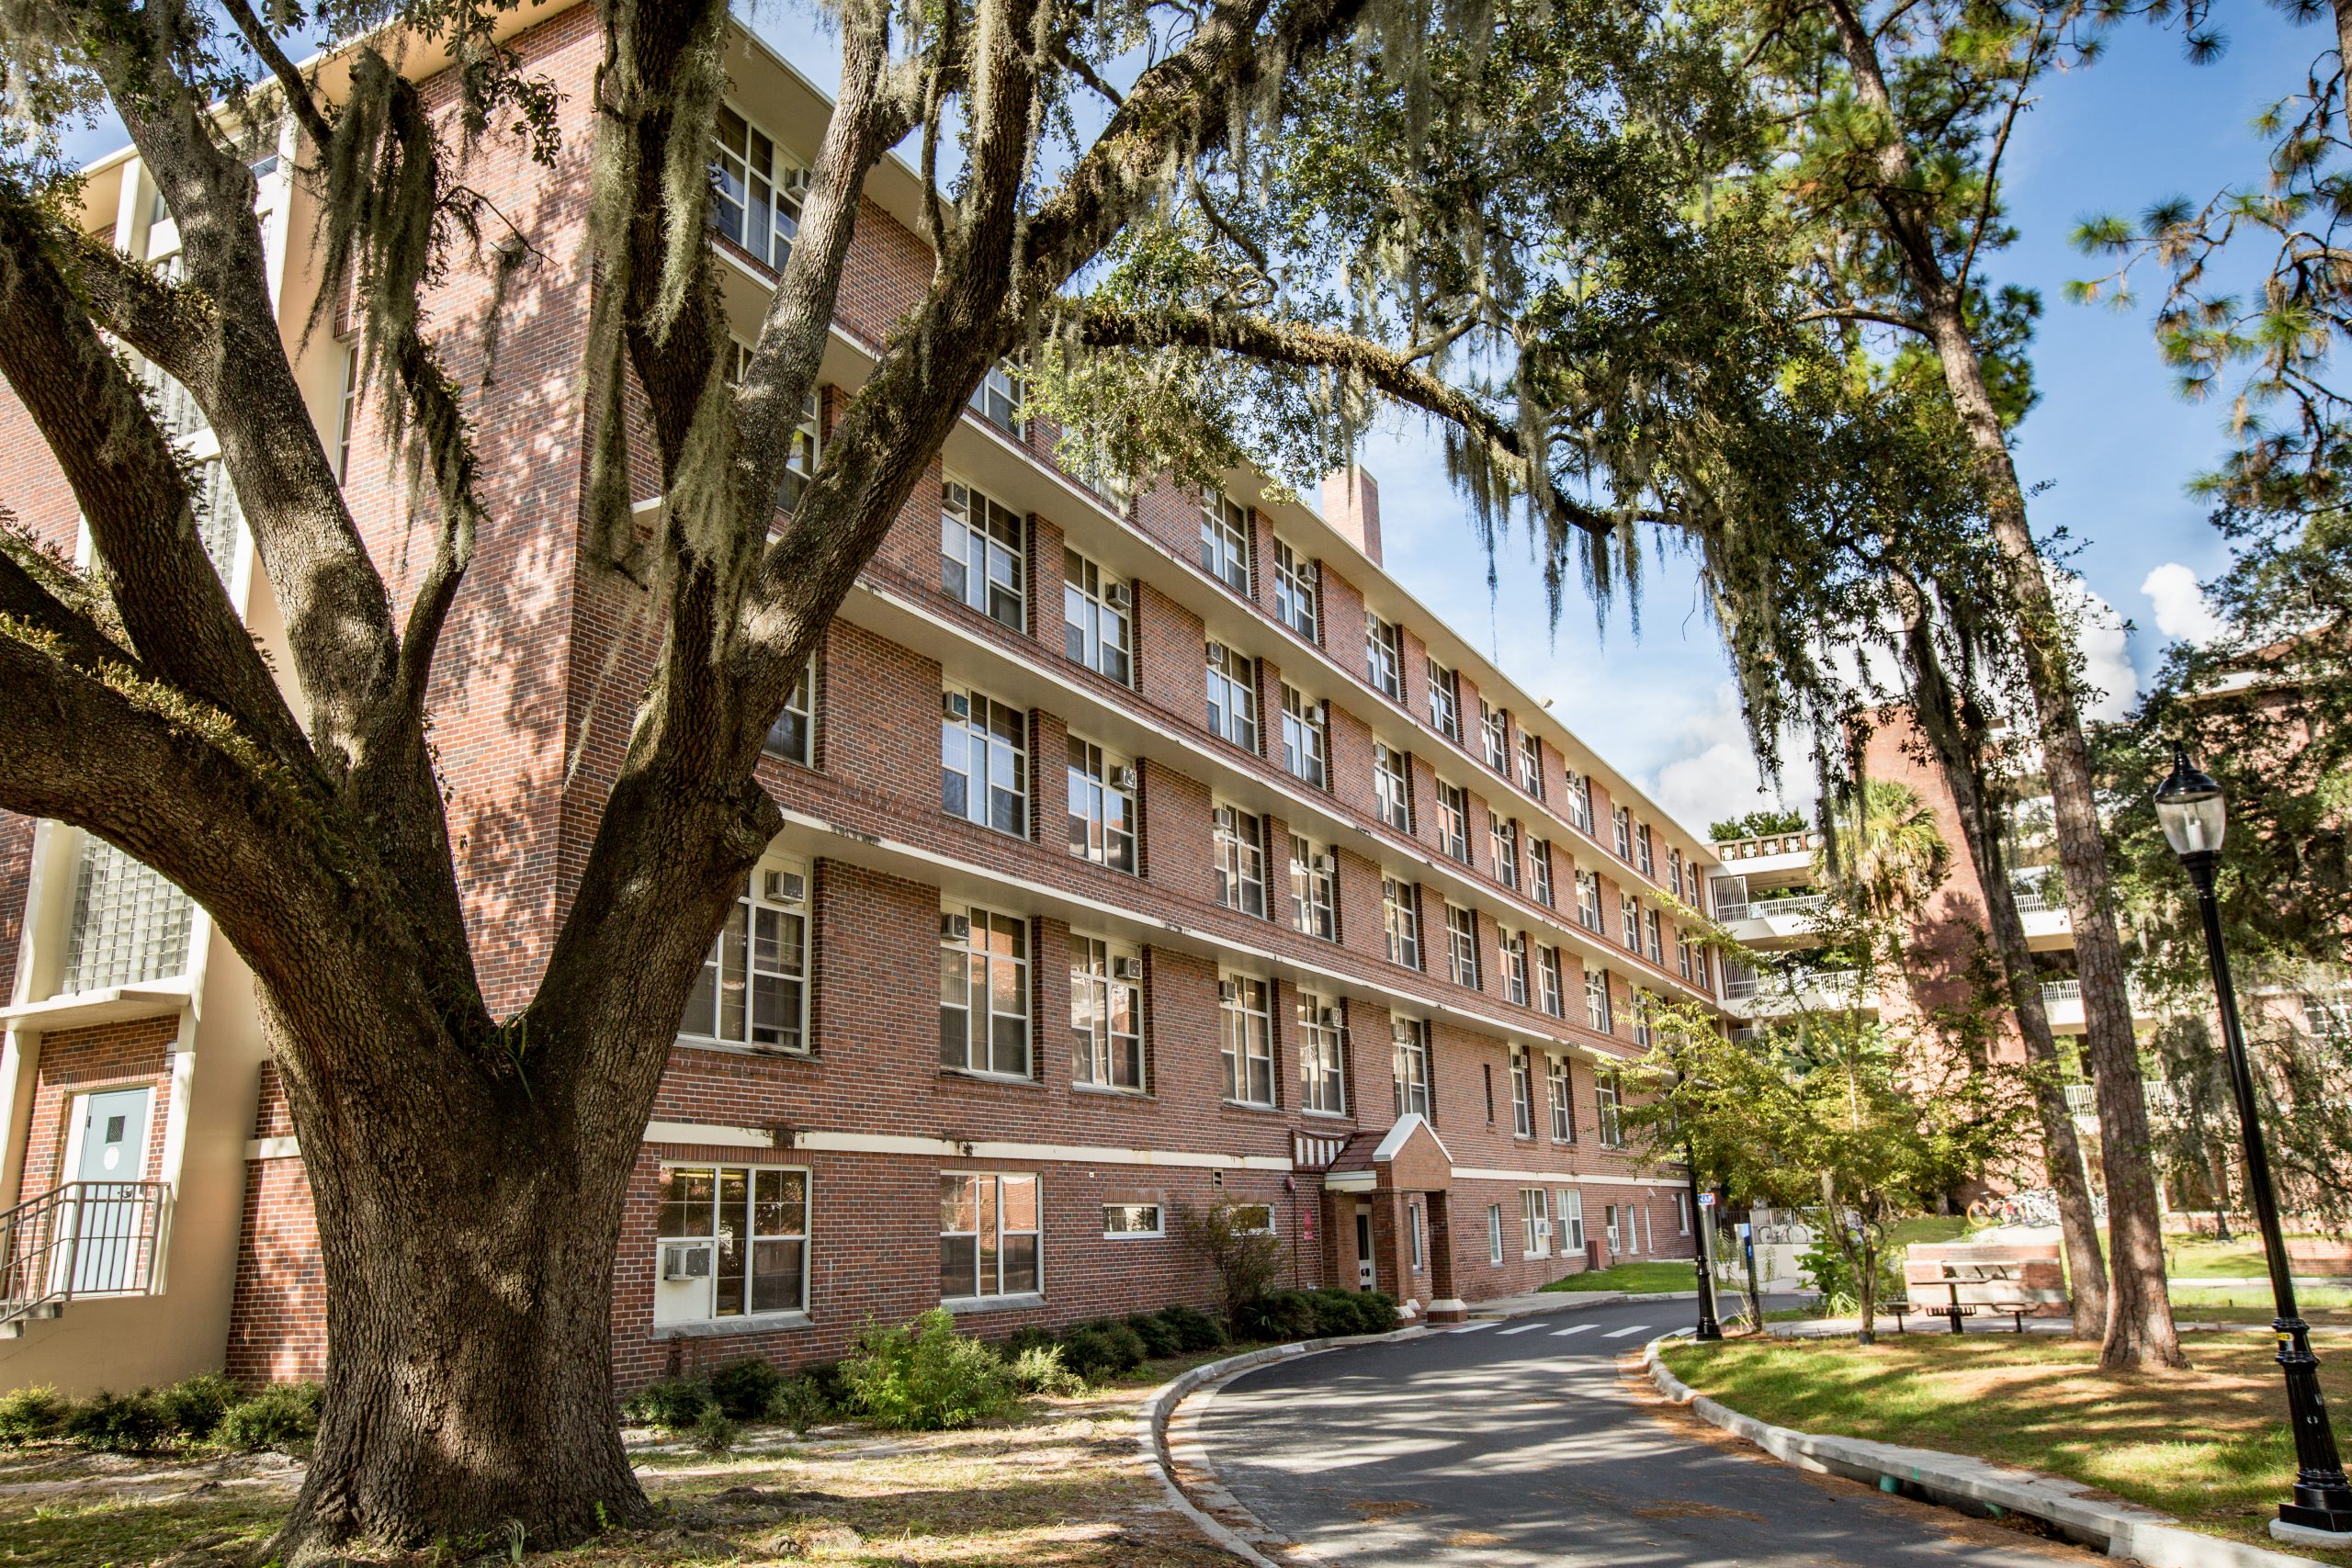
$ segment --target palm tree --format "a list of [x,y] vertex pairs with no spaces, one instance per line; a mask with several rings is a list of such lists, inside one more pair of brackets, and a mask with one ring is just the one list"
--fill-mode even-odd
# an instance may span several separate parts
[[1864,916],[1883,919],[1905,919],[1915,913],[1943,883],[1950,869],[1951,852],[1931,808],[1916,789],[1894,780],[1866,779],[1835,808],[1835,863],[1824,864],[1822,875]]

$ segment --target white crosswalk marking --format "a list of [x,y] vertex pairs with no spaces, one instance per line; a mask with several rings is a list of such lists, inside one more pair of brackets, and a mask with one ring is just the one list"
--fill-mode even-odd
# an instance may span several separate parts
[[1636,1325],[1607,1333],[1604,1337],[1608,1338],[1621,1338],[1646,1332],[1649,1325]]
[[1503,1329],[1502,1336],[1517,1335],[1533,1332],[1545,1326],[1541,1321]]
[[1589,1323],[1572,1325],[1555,1331],[1553,1337],[1564,1337],[1589,1331],[1596,1325]]
[[1487,1320],[1479,1322],[1467,1323],[1451,1330],[1456,1334],[1473,1332],[1495,1326],[1499,1320]]

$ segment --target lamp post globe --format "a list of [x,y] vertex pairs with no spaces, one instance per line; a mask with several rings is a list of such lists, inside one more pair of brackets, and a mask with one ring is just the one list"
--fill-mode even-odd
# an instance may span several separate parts
[[2352,1490],[2339,1459],[2305,1323],[2300,1318],[2259,1114],[2260,1109],[2238,1013],[2214,888],[2216,869],[2226,830],[2226,809],[2222,789],[2176,745],[2173,769],[2155,793],[2154,803],[2163,830],[2196,888],[2230,1077],[2241,1125],[2247,1192],[2258,1222],[2274,1295],[2277,1355],[2287,1386],[2290,1422],[2299,1462],[2292,1501],[2280,1505],[2273,1533],[2305,1540],[2335,1536],[2352,1543]]

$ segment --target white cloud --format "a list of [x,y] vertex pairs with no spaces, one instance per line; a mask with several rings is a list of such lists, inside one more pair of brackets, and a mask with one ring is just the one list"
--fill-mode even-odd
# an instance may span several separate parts
[[1710,822],[1781,805],[1809,810],[1815,791],[1810,773],[1802,767],[1783,772],[1783,792],[1777,795],[1759,779],[1759,769],[1742,721],[1735,686],[1726,681],[1716,687],[1713,705],[1682,720],[1675,727],[1670,759],[1661,765],[1648,784],[1649,794],[1685,826],[1702,835]]
[[2128,714],[2137,694],[2138,675],[2128,655],[2129,626],[2113,606],[2079,578],[2054,568],[2050,575],[2060,611],[2075,617],[2086,687],[2085,717],[2096,720],[2118,720]]
[[2152,603],[2156,627],[2169,639],[2202,645],[2212,641],[2223,632],[2226,625],[2209,602],[2194,571],[2179,562],[2166,562],[2150,572],[2141,585],[2141,591]]

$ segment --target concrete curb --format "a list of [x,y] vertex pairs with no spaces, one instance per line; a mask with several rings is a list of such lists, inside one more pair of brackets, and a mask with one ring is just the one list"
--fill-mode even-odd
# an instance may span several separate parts
[[1862,1439],[1804,1433],[1752,1419],[1688,1387],[1668,1369],[1657,1352],[1668,1335],[1644,1346],[1643,1365],[1663,1396],[1797,1468],[1841,1476],[1976,1515],[2013,1513],[2041,1521],[2070,1540],[2158,1568],[2327,1568],[2315,1561],[2195,1532],[2154,1509],[2086,1496],[2092,1489],[2078,1483],[2008,1468],[1973,1458]]
[[1417,1325],[1390,1333],[1295,1341],[1248,1351],[1191,1369],[1150,1393],[1138,1420],[1139,1460],[1159,1480],[1170,1503],[1218,1547],[1257,1568],[1286,1568],[1260,1551],[1261,1544],[1279,1549],[1291,1544],[1266,1529],[1219,1484],[1204,1462],[1191,1466],[1200,1478],[1195,1483],[1214,1506],[1236,1517],[1237,1524],[1227,1524],[1196,1504],[1178,1479],[1177,1458],[1169,1440],[1169,1426],[1177,1407],[1187,1396],[1206,1384],[1264,1365],[1345,1347],[1407,1340],[1426,1336],[1434,1330]]

